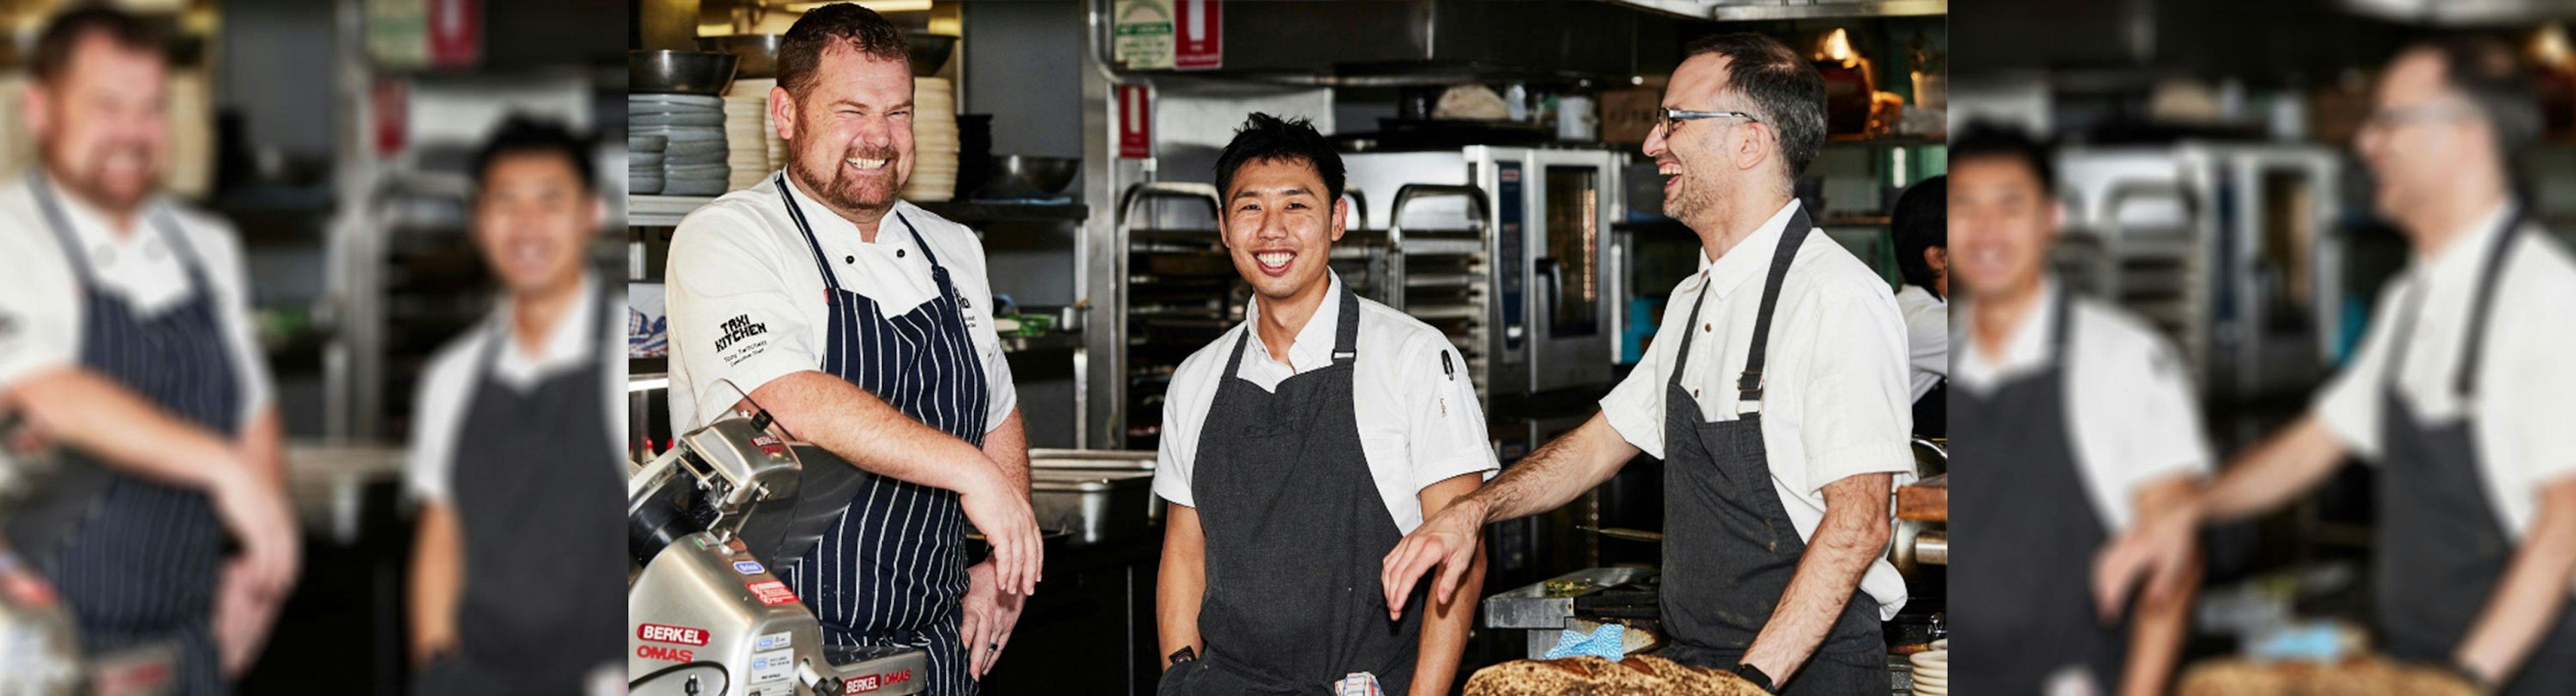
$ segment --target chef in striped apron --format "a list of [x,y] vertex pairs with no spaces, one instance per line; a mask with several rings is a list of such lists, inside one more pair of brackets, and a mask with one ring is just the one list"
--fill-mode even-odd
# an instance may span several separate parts
[[2530,199],[2515,195],[2515,161],[2542,133],[2533,77],[2516,70],[2514,50],[2487,39],[2450,39],[2403,49],[2388,66],[2355,144],[2378,186],[2373,204],[2404,234],[2411,246],[2408,266],[2381,288],[2362,342],[2299,420],[2238,456],[2208,488],[2170,512],[2134,523],[2097,569],[2099,602],[2113,606],[2139,583],[2152,595],[2175,595],[2199,525],[2240,520],[2288,504],[2353,457],[2379,467],[2373,543],[2376,645],[2400,661],[2445,667],[2483,692],[2515,696],[2576,693],[2576,455],[2576,364],[2568,360],[2576,325],[2576,259],[2523,208]]
[[113,678],[165,679],[180,694],[215,694],[252,661],[295,573],[297,536],[284,498],[279,425],[250,324],[239,243],[227,225],[153,194],[166,149],[166,65],[157,33],[139,19],[110,10],[85,8],[59,17],[39,39],[28,97],[42,163],[0,188],[0,325],[0,408],[18,408],[66,449],[66,466],[49,491],[8,517],[8,542],[51,580],[74,617],[82,649],[91,660],[137,666]]
[[[916,646],[930,656],[929,694],[969,694],[1007,642],[1022,597],[1034,591],[1040,555],[1028,500],[1026,446],[1009,370],[995,334],[984,257],[975,232],[896,198],[912,165],[912,89],[907,50],[900,29],[857,5],[835,4],[805,12],[782,40],[770,115],[793,160],[759,186],[725,195],[682,220],[667,265],[673,430],[690,431],[723,414],[746,394],[790,433],[848,462],[807,460],[809,467],[856,466],[866,477],[818,544],[792,557],[772,558],[774,569],[817,616],[831,645]],[[991,540],[991,557],[971,567],[966,563],[968,524]]]
[[587,144],[558,124],[513,117],[501,125],[475,160],[474,241],[505,294],[489,318],[436,353],[420,381],[408,489],[421,504],[410,575],[411,647],[418,668],[417,694],[576,694],[604,667],[614,691],[623,666],[623,511],[624,363],[617,287],[606,287],[585,265],[588,242],[598,234],[605,207],[595,192]]

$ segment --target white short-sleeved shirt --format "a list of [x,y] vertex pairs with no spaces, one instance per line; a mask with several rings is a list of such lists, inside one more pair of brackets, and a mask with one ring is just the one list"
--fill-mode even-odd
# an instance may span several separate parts
[[[1776,303],[1764,376],[1762,432],[1774,488],[1802,539],[1811,539],[1826,510],[1822,488],[1832,482],[1859,474],[1893,473],[1895,486],[1912,482],[1914,462],[1908,442],[1911,422],[1907,332],[1888,283],[1817,229],[1799,246]],[[1685,278],[1673,291],[1657,333],[1633,372],[1600,402],[1605,419],[1629,442],[1656,458],[1664,455],[1665,395],[1680,338],[1687,332],[1694,336],[1681,384],[1694,392],[1702,419],[1736,419],[1736,379],[1746,363],[1767,273],[1784,227],[1798,204],[1792,200],[1720,259],[1701,258],[1701,271]],[[1880,602],[1880,619],[1893,618],[1907,597],[1903,579],[1883,557],[1869,566],[1860,587]],[[1689,325],[1691,308],[1706,287],[1707,297],[1697,325]]]
[[[1478,472],[1488,481],[1499,467],[1466,365],[1442,332],[1386,305],[1360,298],[1352,377],[1355,413],[1364,458],[1383,501],[1400,532],[1409,533],[1422,522],[1419,490],[1445,479]],[[1269,392],[1289,377],[1330,366],[1339,319],[1342,281],[1328,272],[1331,293],[1296,335],[1287,352],[1293,367],[1273,359],[1256,330],[1258,303],[1247,309],[1245,322],[1186,358],[1175,371],[1166,393],[1154,492],[1173,503],[1196,507],[1190,484],[1203,428],[1235,342],[1249,332],[1237,377]]]
[[[808,244],[781,201],[776,174],[760,185],[723,196],[686,216],[675,232],[666,272],[671,374],[670,405],[674,432],[686,432],[771,380],[794,372],[820,370],[830,337],[828,291]],[[908,221],[946,269],[961,301],[968,332],[983,365],[989,394],[986,428],[998,427],[1017,404],[1012,374],[993,327],[991,292],[980,238],[970,229],[900,200],[884,219],[873,242],[863,241],[856,225],[797,189],[792,194],[841,288],[869,297],[885,318],[898,317],[939,296],[931,264],[903,223]]]
[[[244,262],[237,234],[228,223],[159,195],[148,198],[128,235],[116,235],[105,213],[54,185],[52,192],[84,253],[68,254],[56,236],[24,171],[0,177],[0,259],[7,259],[0,275],[0,391],[7,391],[15,381],[48,369],[79,363],[84,316],[79,274],[70,263],[84,263],[102,291],[123,297],[141,316],[150,317],[174,310],[201,292],[211,291],[226,347],[231,356],[242,403],[241,427],[270,404],[272,389],[252,321]],[[191,284],[185,260],[160,228],[165,219],[190,248],[210,289]]]
[[1896,291],[1895,298],[1905,323],[1909,351],[1909,389],[1911,399],[1920,400],[1950,374],[1948,351],[1950,326],[1949,308],[1944,299],[1919,286],[1908,283]]
[[2509,204],[2494,211],[2429,259],[2418,254],[2409,268],[2382,290],[2360,350],[2317,397],[2314,406],[2324,425],[2368,462],[2382,455],[2381,400],[2389,380],[2389,359],[2405,312],[2414,311],[2397,392],[2420,416],[2439,424],[2469,417],[2484,484],[2503,526],[2516,540],[2526,533],[2536,514],[2541,487],[2576,474],[2576,368],[2576,261],[2538,225],[2527,225],[2499,271],[2473,403],[2463,403],[2454,384],[2481,269],[2497,238]]
[[[513,303],[505,296],[487,319],[444,345],[429,361],[417,391],[406,481],[408,491],[419,499],[442,502],[452,501],[454,460],[459,435],[477,392],[485,383],[485,353],[493,341],[506,341],[492,357],[490,376],[501,386],[524,394],[544,382],[597,360],[606,367],[602,396],[607,430],[598,435],[622,452],[629,423],[625,394],[627,363],[623,342],[614,338],[622,333],[625,318],[621,312],[598,312],[600,288],[596,277],[583,279],[583,290],[572,309],[546,332],[539,355],[530,355],[518,343],[512,323]],[[617,461],[619,479],[624,477],[623,461]]]
[[[2117,534],[2135,520],[2136,494],[2145,485],[2171,475],[2207,476],[2215,459],[2204,431],[2189,370],[2173,346],[2147,323],[2116,308],[2079,297],[2069,313],[2071,356],[2065,363],[2063,418],[2078,472],[2107,531]],[[1971,394],[1987,397],[2008,384],[2058,364],[2052,343],[2060,296],[2053,278],[2042,281],[2041,298],[2004,340],[2002,359],[1991,361],[1979,347],[1972,332],[1960,332],[1953,387]]]

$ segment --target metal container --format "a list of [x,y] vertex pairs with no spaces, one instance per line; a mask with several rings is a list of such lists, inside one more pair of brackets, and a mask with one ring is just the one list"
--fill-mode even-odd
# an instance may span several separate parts
[[907,35],[912,75],[916,77],[934,77],[948,60],[957,42],[959,37],[953,36],[915,32]]
[[1012,155],[993,156],[991,174],[977,194],[976,198],[995,199],[1047,198],[1060,194],[1080,171],[1081,158]]
[[739,58],[733,54],[666,50],[629,50],[630,93],[720,95],[733,79]]
[[704,51],[731,54],[739,58],[734,77],[740,79],[774,78],[776,74],[775,60],[783,34],[745,34],[729,36],[701,37],[697,39],[697,46]]
[[1157,454],[1147,451],[1034,449],[1030,453],[1033,513],[1040,528],[1069,530],[1072,545],[1091,545],[1147,532],[1161,523],[1164,503],[1150,492]]

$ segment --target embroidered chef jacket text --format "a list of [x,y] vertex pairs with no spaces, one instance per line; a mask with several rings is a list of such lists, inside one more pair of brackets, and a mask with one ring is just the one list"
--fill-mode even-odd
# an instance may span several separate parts
[[[1359,434],[1369,470],[1398,529],[1408,534],[1423,521],[1419,490],[1447,478],[1476,472],[1489,481],[1499,468],[1466,365],[1439,330],[1378,302],[1361,298],[1352,377]],[[1288,351],[1293,368],[1272,358],[1254,327],[1259,317],[1257,302],[1247,308],[1244,322],[1186,358],[1175,371],[1166,393],[1158,466],[1153,486],[1157,495],[1180,505],[1195,506],[1190,484],[1201,433],[1229,357],[1228,350],[1248,331],[1238,377],[1271,392],[1288,377],[1330,366],[1343,281],[1328,271],[1328,297],[1297,333]]]
[[[671,420],[675,433],[693,430],[734,401],[736,388],[745,396],[770,380],[797,371],[818,370],[825,352],[830,309],[824,280],[814,269],[814,256],[775,190],[783,177],[773,174],[759,186],[731,193],[687,215],[675,232],[666,273],[670,332]],[[885,318],[900,317],[938,295],[930,263],[895,216],[909,222],[947,270],[958,294],[970,338],[981,358],[989,394],[986,424],[998,427],[1017,404],[1013,378],[993,327],[991,293],[981,241],[972,230],[902,200],[883,219],[875,242],[863,241],[855,225],[798,189],[791,194],[842,288],[871,298]]]
[[[1913,459],[1908,443],[1911,419],[1906,328],[1888,284],[1824,233],[1813,233],[1800,246],[1777,300],[1764,376],[1761,427],[1774,487],[1802,539],[1811,539],[1825,512],[1824,485],[1853,475],[1889,472],[1896,486],[1912,482]],[[1681,383],[1693,390],[1704,419],[1734,419],[1737,408],[1736,378],[1745,365],[1766,276],[1783,228],[1798,204],[1794,199],[1719,259],[1710,260],[1703,249],[1699,272],[1686,277],[1673,291],[1657,333],[1632,373],[1599,403],[1608,422],[1627,442],[1660,459],[1664,454],[1665,388],[1682,331],[1696,332]],[[1878,601],[1881,621],[1893,617],[1905,603],[1904,580],[1884,558],[1874,560],[1862,577],[1861,588]],[[1688,326],[1689,308],[1705,287],[1708,293],[1698,326]]]
[[[613,432],[601,433],[617,451],[624,451],[628,401],[624,392],[627,362],[623,343],[598,341],[603,332],[623,331],[625,316],[601,316],[597,309],[601,283],[595,274],[585,274],[581,292],[558,322],[545,333],[539,355],[530,356],[518,343],[512,318],[513,301],[504,296],[485,320],[440,348],[427,365],[416,397],[406,489],[420,499],[443,501],[453,500],[456,441],[472,399],[482,377],[480,360],[490,341],[507,341],[493,357],[491,372],[497,383],[524,393],[567,371],[584,367],[588,359],[605,361],[603,408]],[[565,438],[589,435],[566,433]],[[583,354],[595,348],[596,355]]]
[[2330,380],[2313,405],[2326,426],[2364,461],[2375,463],[2381,452],[2381,390],[2389,380],[2387,363],[2402,312],[2416,312],[2396,390],[2425,420],[2442,423],[2469,418],[2486,489],[2506,532],[2519,540],[2536,516],[2538,490],[2576,473],[2576,360],[2569,351],[2576,346],[2576,261],[2545,229],[2525,229],[2500,267],[2472,403],[2462,403],[2455,379],[2464,348],[2480,269],[2513,205],[2510,201],[2472,224],[2432,258],[2414,254],[2407,270],[2380,291],[2367,332],[2355,356]]
[[[2077,298],[2069,315],[2071,352],[2064,369],[2065,419],[2078,462],[2078,472],[2107,531],[2116,535],[2134,519],[2136,495],[2141,485],[2172,474],[2209,475],[2214,457],[2202,428],[2191,375],[2168,340],[2140,319],[2089,299]],[[2005,340],[2002,359],[1989,361],[1963,323],[1957,342],[1953,387],[1986,397],[2011,382],[2057,364],[2050,341],[2061,296],[2054,277],[2042,279],[2039,300]]]
[[[91,276],[102,290],[121,295],[146,319],[180,307],[200,292],[211,291],[240,388],[242,426],[269,404],[272,392],[249,309],[250,299],[238,236],[229,224],[155,194],[137,212],[131,233],[121,238],[113,232],[106,214],[68,192],[54,192],[73,235],[86,248],[70,255],[56,239],[23,171],[0,180],[0,259],[7,259],[7,272],[0,272],[0,392],[16,380],[49,368],[79,363],[83,316],[78,272],[67,264],[86,262]],[[167,218],[200,262],[208,288],[193,287],[181,253],[170,247],[157,225]]]

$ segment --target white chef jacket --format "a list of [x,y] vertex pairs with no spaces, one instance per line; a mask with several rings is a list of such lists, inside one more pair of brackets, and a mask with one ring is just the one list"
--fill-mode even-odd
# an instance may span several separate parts
[[[2189,369],[2170,342],[2151,325],[2113,306],[2078,297],[2069,314],[2071,355],[2063,372],[2063,427],[2067,427],[2077,471],[2106,530],[2116,536],[2135,519],[2136,493],[2144,486],[2173,475],[2207,476],[2215,458],[2203,429]],[[1953,387],[1977,396],[1989,396],[2006,385],[2059,363],[2052,344],[2059,294],[2055,278],[2045,278],[2040,289],[2041,298],[2007,335],[2001,360],[1990,360],[1979,348],[1972,331],[1960,331]]]
[[1948,357],[1949,309],[1944,299],[1919,286],[1907,283],[1896,292],[1895,297],[1905,324],[1909,349],[1909,383],[1911,399],[1919,400],[1937,386],[1950,373],[1950,361]]
[[2381,399],[2388,382],[2388,362],[2403,312],[2415,310],[2397,390],[2420,417],[2439,424],[2467,417],[2489,497],[2511,538],[2522,538],[2536,515],[2540,488],[2576,474],[2576,261],[2540,227],[2528,224],[2500,268],[2473,403],[2463,403],[2453,383],[2462,354],[2480,272],[2512,204],[2508,203],[2486,215],[2430,259],[2417,253],[2407,270],[2383,288],[2359,351],[2319,394],[2313,405],[2326,427],[2367,462],[2381,456]]
[[[599,434],[617,451],[623,453],[629,413],[625,390],[628,367],[621,333],[626,321],[622,312],[598,312],[600,286],[597,277],[585,273],[580,294],[568,312],[546,331],[539,354],[531,355],[519,344],[512,320],[513,300],[504,295],[488,318],[444,345],[427,364],[416,393],[406,487],[417,499],[445,502],[453,500],[456,443],[477,392],[486,385],[485,352],[493,341],[504,341],[490,363],[489,377],[501,387],[525,394],[548,380],[597,360],[605,366],[601,396],[608,429]],[[623,459],[614,461],[620,480],[625,474]]]
[[[1911,420],[1905,325],[1886,282],[1818,229],[1799,246],[1776,303],[1765,367],[1761,427],[1774,487],[1802,539],[1811,539],[1826,510],[1823,486],[1859,474],[1894,472],[1894,485],[1911,483],[1914,463],[1909,443]],[[1702,419],[1736,419],[1736,379],[1746,362],[1766,276],[1782,231],[1798,204],[1794,199],[1718,260],[1702,256],[1700,270],[1681,281],[1670,296],[1660,328],[1632,373],[1599,403],[1609,424],[1630,443],[1659,459],[1664,454],[1665,396],[1681,335],[1695,332],[1681,384],[1694,392]],[[1907,592],[1902,578],[1884,557],[1872,560],[1860,587],[1878,601],[1881,621],[1893,617],[1904,604]],[[1689,325],[1691,308],[1705,286],[1708,292],[1697,326]]]
[[[213,291],[215,311],[233,364],[242,402],[240,426],[245,426],[270,403],[272,390],[251,316],[244,260],[237,234],[228,223],[157,194],[146,200],[128,235],[115,235],[106,214],[49,181],[50,188],[84,254],[68,254],[59,242],[24,171],[0,177],[0,270],[0,391],[7,391],[16,381],[45,370],[79,363],[84,316],[79,275],[71,263],[86,263],[91,276],[104,292],[122,296],[146,319],[173,310],[202,292]],[[193,253],[210,288],[193,286],[183,259],[159,227],[166,218]]]
[[[1424,519],[1418,492],[1431,484],[1460,475],[1479,473],[1488,481],[1499,468],[1466,364],[1442,332],[1383,304],[1362,297],[1354,345],[1353,406],[1364,458],[1383,501],[1400,532],[1411,533]],[[1154,492],[1173,503],[1194,507],[1191,480],[1203,428],[1235,342],[1249,332],[1237,377],[1269,392],[1287,378],[1330,366],[1339,319],[1342,280],[1328,271],[1330,294],[1298,332],[1287,352],[1293,367],[1273,359],[1256,330],[1258,302],[1247,308],[1245,321],[1185,359],[1173,375],[1166,393]]]
[[[686,216],[675,232],[666,272],[670,357],[670,412],[674,433],[693,430],[772,379],[795,372],[821,369],[829,328],[828,290],[807,242],[780,201],[775,174],[757,186],[728,194]],[[961,312],[976,351],[981,356],[989,394],[987,429],[999,426],[1017,405],[1012,374],[993,327],[991,293],[980,238],[970,229],[900,200],[882,221],[874,242],[863,241],[856,225],[799,190],[792,194],[841,287],[871,298],[885,318],[900,317],[938,295],[930,264],[903,223],[908,220],[946,269],[962,302]],[[758,330],[728,332],[726,324]]]

